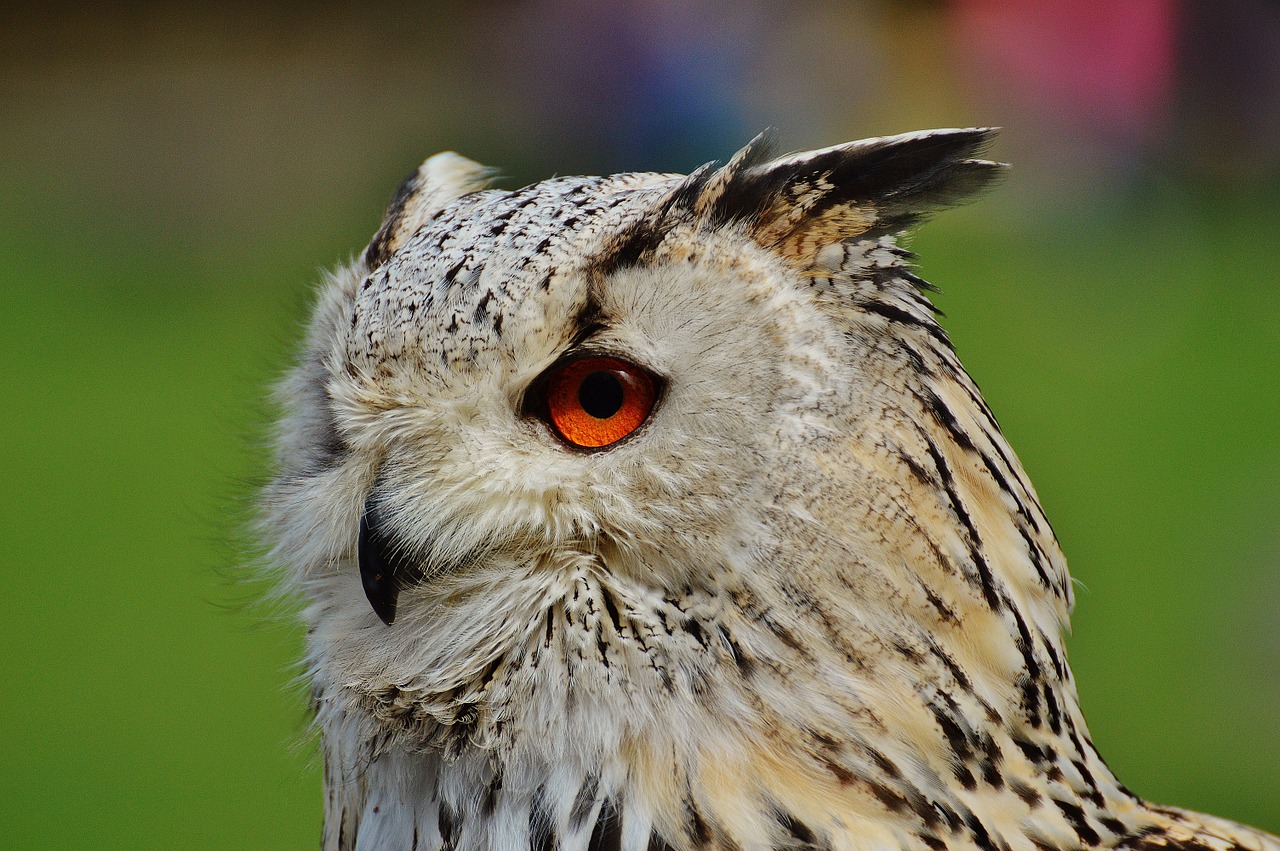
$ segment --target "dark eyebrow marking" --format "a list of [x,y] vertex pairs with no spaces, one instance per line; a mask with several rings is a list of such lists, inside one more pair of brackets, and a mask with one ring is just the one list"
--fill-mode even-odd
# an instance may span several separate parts
[[587,340],[605,330],[608,326],[603,309],[594,292],[589,291],[585,302],[569,325],[574,330],[567,349],[571,351],[583,345]]

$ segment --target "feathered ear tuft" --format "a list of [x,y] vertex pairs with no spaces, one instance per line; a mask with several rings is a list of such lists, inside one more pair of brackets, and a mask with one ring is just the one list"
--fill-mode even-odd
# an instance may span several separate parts
[[960,202],[991,185],[1007,166],[977,158],[997,132],[993,127],[926,131],[864,140],[762,162],[766,148],[759,136],[721,169],[703,169],[691,176],[670,200],[712,225],[741,223],[758,242],[796,260],[810,259],[825,245],[872,231],[897,232],[913,225],[927,213]]
[[374,269],[381,265],[420,227],[450,201],[463,195],[486,188],[493,176],[493,170],[452,152],[442,152],[429,158],[401,184],[389,205],[385,220],[365,251],[364,258],[369,269]]
[[[749,206],[750,198],[739,197],[745,186],[744,176],[766,166],[773,152],[773,143],[768,130],[757,136],[735,154],[723,167],[717,168],[715,163],[709,163],[691,175],[686,182],[686,190],[689,194],[687,206],[695,216],[718,223],[724,222],[733,211],[740,210],[745,201]],[[756,201],[763,203],[768,199],[758,196]]]

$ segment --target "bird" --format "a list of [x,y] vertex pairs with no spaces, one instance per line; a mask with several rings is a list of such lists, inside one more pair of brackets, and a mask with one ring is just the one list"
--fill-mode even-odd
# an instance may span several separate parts
[[456,849],[460,851],[688,851],[692,849],[1280,851],[1280,838],[1223,819],[1150,803],[1123,786],[1097,752],[1085,723],[1064,644],[1074,598],[1065,558],[1033,487],[944,329],[902,236],[928,215],[966,200],[1000,180],[1007,166],[985,159],[994,128],[919,131],[777,156],[767,136],[687,175],[651,172],[555,177],[512,191],[491,188],[494,172],[451,151],[433,156],[403,182],[368,247],[322,282],[300,355],[278,387],[273,476],[261,495],[261,533],[282,594],[295,599],[307,634],[303,665],[323,763],[323,849]]

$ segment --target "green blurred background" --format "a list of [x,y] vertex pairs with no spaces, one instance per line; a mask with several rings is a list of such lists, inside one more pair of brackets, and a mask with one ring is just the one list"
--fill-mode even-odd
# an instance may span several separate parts
[[948,328],[1038,487],[1080,583],[1071,656],[1095,739],[1117,773],[1139,794],[1280,830],[1280,11],[1265,0],[1073,2],[624,2],[545,0],[401,6],[135,3],[95,15],[75,5],[0,11],[0,355],[5,377],[2,537],[8,586],[0,596],[0,822],[10,848],[310,848],[318,843],[321,780],[293,667],[302,637],[288,617],[260,604],[243,527],[263,472],[267,389],[289,360],[319,271],[362,248],[397,182],[427,154],[449,147],[504,169],[507,187],[559,173],[688,168],[731,152],[762,127],[774,126],[785,149],[932,126],[1003,124],[995,154],[1017,166],[1001,191],[928,224],[914,242],[927,277],[942,286]]

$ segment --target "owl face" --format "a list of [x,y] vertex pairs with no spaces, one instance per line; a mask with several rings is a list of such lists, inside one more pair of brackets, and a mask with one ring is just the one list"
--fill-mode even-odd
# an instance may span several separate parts
[[[971,157],[990,136],[986,131],[940,131],[864,142],[772,160],[756,142],[720,168],[709,166],[687,177],[655,174],[554,179],[512,192],[484,190],[482,169],[452,154],[434,157],[406,182],[362,259],[333,277],[317,308],[303,362],[283,387],[287,413],[279,437],[281,472],[268,494],[268,524],[293,589],[308,601],[313,659],[325,678],[382,704],[404,698],[438,722],[459,712],[458,689],[480,689],[490,710],[497,699],[483,676],[497,664],[529,672],[537,635],[550,647],[558,613],[567,613],[556,670],[561,687],[697,694],[707,689],[707,634],[719,633],[734,659],[757,652],[735,647],[727,624],[780,593],[806,611],[819,596],[834,607],[822,626],[788,615],[782,641],[832,643],[821,631],[844,634],[835,652],[853,659],[878,632],[934,624],[951,610],[915,571],[900,571],[922,545],[909,534],[924,476],[932,494],[938,477],[917,426],[921,405],[950,410],[926,379],[953,368],[936,350],[946,342],[894,236],[924,213],[988,183],[999,167]],[[964,550],[961,532],[932,545],[941,569],[958,575],[945,550]],[[574,671],[575,651],[592,667]]]
[[544,183],[522,193],[480,193],[449,205],[360,283],[342,318],[326,382],[335,428],[349,455],[341,464],[364,471],[364,560],[386,564],[385,619],[435,583],[482,566],[506,563],[513,570],[539,569],[568,552],[599,560],[607,552],[609,569],[666,588],[695,582],[745,531],[734,527],[759,522],[743,508],[760,502],[761,473],[776,461],[778,436],[797,429],[787,418],[825,383],[813,355],[823,353],[825,330],[800,277],[738,230],[669,235],[679,249],[659,252],[645,263],[620,265],[608,252],[659,196],[652,188],[572,179]]

